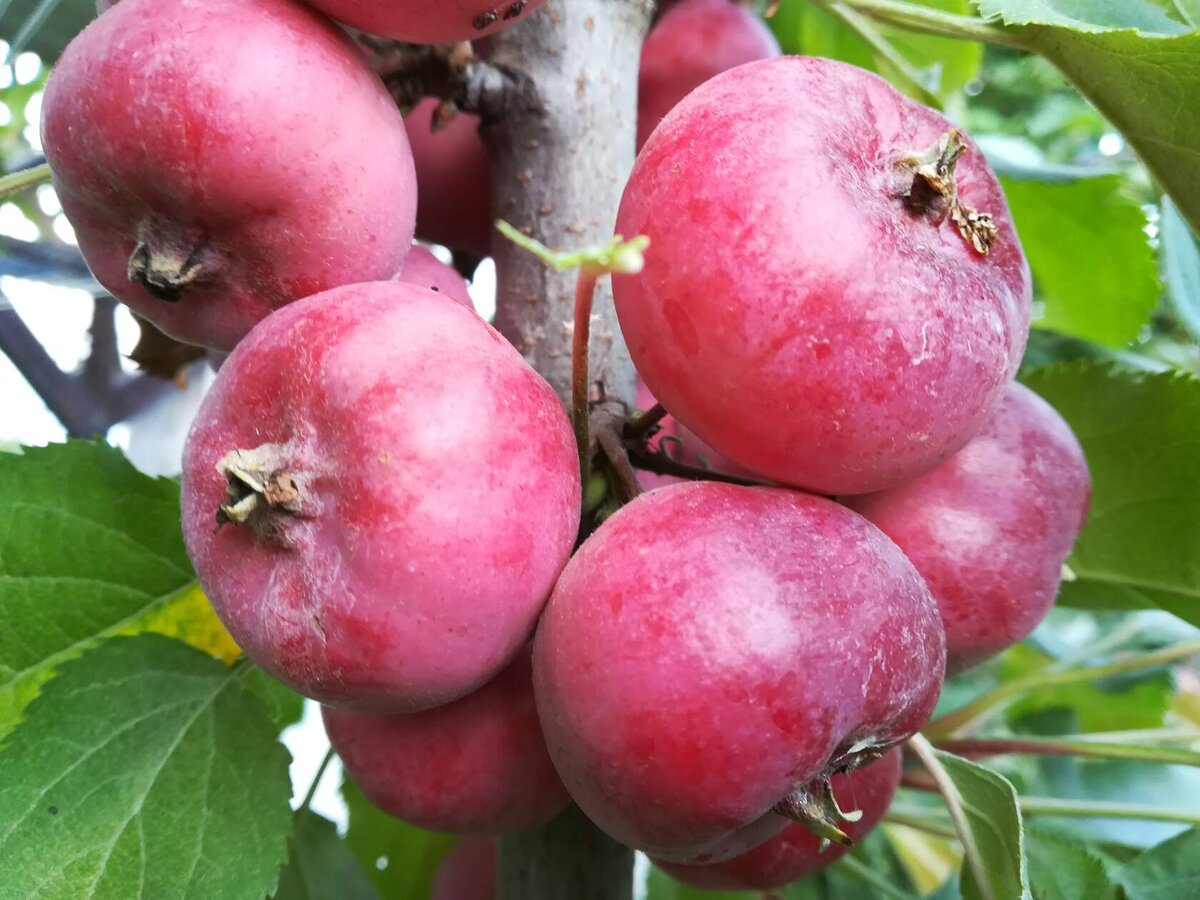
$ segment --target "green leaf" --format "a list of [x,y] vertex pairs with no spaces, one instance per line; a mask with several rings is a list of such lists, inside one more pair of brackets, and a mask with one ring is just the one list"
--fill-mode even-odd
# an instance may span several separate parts
[[1116,878],[1125,889],[1127,900],[1177,900],[1200,896],[1200,826],[1189,830],[1147,851],[1117,872]]
[[295,826],[289,845],[288,861],[280,875],[279,885],[274,895],[275,900],[378,900],[378,895],[364,871],[343,840],[338,836],[336,826],[328,820],[305,809],[296,813]]
[[1123,178],[1113,175],[1059,183],[1003,178],[1003,185],[1035,279],[1038,297],[1045,309],[1035,325],[1111,347],[1122,347],[1136,338],[1159,302],[1158,272],[1153,252],[1144,232],[1146,217],[1137,203],[1122,192]]
[[1030,897],[1022,821],[1015,790],[1005,778],[985,767],[949,753],[934,751],[960,795],[970,837],[977,849],[987,876],[987,885],[980,885],[971,866],[965,861],[962,872],[964,900],[1019,900]]
[[[920,91],[910,91],[909,72],[901,73],[885,59],[859,34],[836,15],[815,4],[791,0],[782,4],[770,23],[785,53],[820,56],[840,60],[877,72],[911,95],[919,95]],[[979,44],[931,36],[876,23],[873,27],[881,38],[890,44],[909,70],[915,70],[923,89],[945,100],[960,92],[964,86],[978,76],[984,52]],[[961,14],[970,12],[970,0],[916,0],[920,5]],[[926,96],[916,96],[918,100],[929,101]]]
[[[983,47],[979,43],[930,36],[891,26],[881,26],[881,31],[911,64],[929,74],[931,91],[944,99],[958,93],[968,84],[979,76],[983,61]],[[920,0],[920,5],[955,14],[969,14],[972,8],[970,0]],[[887,66],[881,66],[880,71],[886,77],[890,77]]]
[[1183,23],[1193,26],[1200,26],[1200,0],[1148,0],[1162,9],[1169,15]]
[[1200,485],[1200,381],[1184,375],[1136,373],[1090,362],[1031,373],[1025,382],[1063,414],[1084,447],[1093,481],[1093,497],[1088,522],[1067,564],[1068,576],[1060,591],[1059,603],[1084,608],[1162,608],[1193,624],[1200,624]]
[[[1200,30],[1168,37],[1152,36],[1134,30],[1086,32],[1050,25],[1017,26],[1017,38],[1026,49],[1037,52],[1055,64],[1121,133],[1177,204],[1184,218],[1200,231],[1200,117],[1183,112],[1200,108]],[[999,8],[1019,5],[996,2],[987,6]],[[1184,27],[1173,22],[1176,31]]]
[[[1157,728],[1163,726],[1175,694],[1174,679],[1165,670],[1089,683],[1059,685],[1030,692],[1011,705],[1006,712],[1007,717],[1014,722],[1039,712],[1052,709],[1070,709],[1077,715],[1074,729],[1085,733]],[[1049,666],[1054,660],[1027,644],[1019,644],[1004,654],[1002,663],[1005,680],[1032,674]]]
[[1200,0],[1166,0],[1177,14],[1180,19],[1193,27],[1200,27]]
[[244,688],[257,696],[267,709],[271,719],[280,731],[300,721],[303,714],[304,700],[302,696],[257,667],[251,667],[242,678],[242,684]]
[[1137,354],[1105,348],[1093,343],[1036,328],[1030,334],[1020,371],[1021,378],[1042,368],[1084,360],[1099,362],[1120,363],[1130,369],[1160,372],[1170,371],[1172,367],[1153,359]]
[[179,642],[147,635],[110,640],[67,664],[33,704],[0,756],[0,855],[4,872],[0,897],[129,898],[247,898],[268,896],[275,886],[291,826],[288,758],[261,703],[241,688],[239,668],[231,668]]
[[1169,299],[1179,321],[1200,341],[1200,245],[1175,205],[1169,198],[1163,198],[1160,208],[1160,242],[1164,281],[1167,286]]
[[784,53],[811,55],[841,60],[870,70],[874,70],[874,55],[867,43],[831,13],[815,4],[793,0],[784,0],[768,23],[779,41]]
[[0,631],[0,741],[19,720],[20,713],[59,664],[105,637],[149,631],[177,637],[231,662],[240,652],[197,587],[182,541],[179,516],[179,487],[175,482],[141,475],[115,449],[99,443],[73,442],[25,451],[22,455],[0,454],[0,609],[5,625]]
[[1001,17],[1005,23],[1015,25],[1043,25],[1060,26],[1081,32],[1092,33],[1128,29],[1136,29],[1148,34],[1171,35],[1187,31],[1185,26],[1166,15],[1162,9],[1144,0],[978,0],[979,13],[986,17]]
[[1053,797],[1055,803],[1076,801],[1100,805],[1115,804],[1118,811],[1090,817],[1060,817],[1050,813],[1039,814],[1037,821],[1067,836],[1092,843],[1148,848],[1185,830],[1188,826],[1174,821],[1149,821],[1139,817],[1123,818],[1118,810],[1122,805],[1131,803],[1144,808],[1193,812],[1200,804],[1200,769],[1191,766],[1155,764],[1131,760],[1086,761],[1070,757],[1046,757],[1040,759],[1026,789],[1027,796]]
[[1026,833],[1030,881],[1033,893],[1037,900],[1118,900],[1118,887],[1111,881],[1103,864],[1085,845],[1038,830],[1031,830]]
[[346,841],[381,895],[389,900],[427,900],[442,859],[455,841],[455,836],[422,830],[393,818],[372,805],[350,779],[346,778],[341,789],[349,810],[349,824]]

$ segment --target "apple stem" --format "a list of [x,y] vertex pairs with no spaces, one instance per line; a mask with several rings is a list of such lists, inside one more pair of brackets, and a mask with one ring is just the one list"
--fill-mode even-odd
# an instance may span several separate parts
[[641,443],[652,434],[653,430],[669,413],[661,403],[657,403],[650,410],[629,418],[624,427],[623,432],[626,440],[637,443]]
[[628,502],[642,493],[636,471],[631,463],[628,450],[622,438],[623,430],[627,421],[627,410],[620,401],[604,400],[593,406],[590,412],[588,425],[600,459],[606,463],[620,493],[622,503]]
[[572,419],[579,452],[581,477],[585,482],[590,475],[591,445],[589,430],[590,407],[589,396],[589,364],[591,320],[595,289],[601,271],[585,264],[580,267],[576,288],[572,342]]
[[741,486],[767,486],[765,482],[740,477],[701,467],[689,465],[678,461],[669,454],[667,447],[676,440],[663,439],[658,450],[653,450],[646,446],[644,437],[638,440],[630,440],[627,435],[625,445],[629,460],[636,468],[656,474],[672,476],[690,480],[719,482]]
[[615,235],[605,243],[573,251],[553,250],[501,219],[495,222],[498,231],[514,244],[530,252],[545,264],[560,271],[578,268],[573,318],[571,383],[572,391],[572,420],[579,450],[581,477],[586,484],[590,473],[592,443],[589,432],[589,420],[591,411],[589,374],[590,370],[589,347],[594,296],[599,276],[612,273],[638,274],[644,266],[643,252],[650,243],[646,236],[638,236],[626,241],[621,235]]
[[838,863],[839,869],[844,873],[852,876],[872,888],[873,892],[871,896],[879,898],[889,898],[889,900],[910,900],[914,896],[906,891],[901,891],[888,882],[882,875],[870,866],[860,861],[853,856],[848,854],[842,857]]

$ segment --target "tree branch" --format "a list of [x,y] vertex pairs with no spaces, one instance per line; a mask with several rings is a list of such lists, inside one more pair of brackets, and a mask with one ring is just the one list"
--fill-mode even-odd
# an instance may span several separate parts
[[[552,0],[518,25],[489,37],[488,65],[517,85],[476,107],[492,165],[493,215],[549,247],[587,247],[609,241],[620,197],[634,159],[637,75],[642,41],[649,24],[653,0]],[[504,900],[628,900],[632,893],[632,852],[604,835],[573,807],[548,826],[501,839],[498,896]],[[556,271],[497,233],[492,245],[497,267],[497,326],[569,405],[572,391],[571,341],[576,281],[574,273]],[[597,289],[592,323],[589,383],[602,382],[606,397],[631,405],[636,375],[615,320],[608,278]]]
[[5,354],[63,426],[70,437],[90,439],[104,436],[111,426],[126,419],[152,403],[174,387],[171,382],[145,376],[128,376],[121,371],[116,356],[116,338],[112,320],[115,301],[106,297],[97,301],[96,317],[93,322],[93,351],[100,354],[94,363],[91,356],[79,374],[62,371],[0,291],[0,352]]
[[110,424],[103,410],[97,407],[90,393],[77,379],[61,370],[14,310],[9,308],[0,308],[0,352],[6,354],[30,385],[72,437],[91,438],[105,433]]
[[529,80],[520,74],[491,64],[477,57],[469,43],[442,45],[411,45],[354,31],[352,34],[400,107],[407,111],[425,97],[439,98],[447,104],[440,114],[449,117],[455,110],[476,114],[486,123],[502,119],[513,107],[528,108],[536,104],[536,92]]
[[[515,27],[490,37],[489,63],[507,72],[523,72],[536,99],[510,106],[502,120],[484,123],[481,131],[493,163],[493,214],[550,247],[583,247],[603,244],[611,238],[617,208],[634,159],[637,75],[642,41],[649,23],[652,0],[549,0],[546,6]],[[492,247],[498,276],[496,325],[568,403],[571,395],[571,336],[576,282],[575,275],[551,270],[497,233]],[[608,279],[598,285],[593,310],[589,383],[603,382],[605,396],[633,405],[635,373],[616,321]]]

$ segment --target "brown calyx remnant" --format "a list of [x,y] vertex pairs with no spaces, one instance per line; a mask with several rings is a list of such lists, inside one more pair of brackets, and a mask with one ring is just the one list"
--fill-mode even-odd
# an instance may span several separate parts
[[167,302],[177,302],[185,289],[209,278],[214,274],[215,268],[207,253],[205,244],[201,243],[193,247],[160,246],[142,237],[138,242],[128,261],[127,274],[129,281],[142,284],[148,292],[157,299]]
[[269,444],[250,450],[233,450],[217,463],[217,471],[227,482],[226,496],[216,512],[217,529],[226,524],[249,524],[261,532],[270,531],[272,522],[278,522],[280,514],[291,516],[301,516],[306,514],[302,487],[303,477],[284,468],[282,460],[282,446]]
[[962,203],[958,195],[954,172],[957,161],[968,149],[959,130],[952,129],[924,152],[906,154],[897,161],[897,166],[913,171],[912,185],[902,198],[911,211],[938,226],[948,217],[954,222],[960,234],[980,256],[987,256],[998,235],[998,228],[990,214],[978,211]]
[[832,792],[831,778],[828,774],[819,776],[808,784],[793,790],[773,807],[772,812],[802,824],[822,839],[821,850],[833,842],[852,847],[854,841],[841,829],[841,824],[859,821],[863,814],[861,810],[845,812],[840,809]]

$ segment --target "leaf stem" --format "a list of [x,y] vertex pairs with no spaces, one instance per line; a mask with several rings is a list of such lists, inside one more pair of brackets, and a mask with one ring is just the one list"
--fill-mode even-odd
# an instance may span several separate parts
[[308,811],[312,801],[329,765],[330,765],[335,755],[333,748],[330,747],[320,765],[300,806],[301,811]]
[[1149,653],[1132,656],[1106,664],[1060,670],[1054,669],[1041,671],[1003,683],[967,704],[930,722],[923,731],[928,737],[935,740],[943,739],[970,726],[994,710],[1033,690],[1092,681],[1117,675],[1131,673],[1164,665],[1200,654],[1200,640],[1193,640],[1168,647]]
[[845,2],[832,2],[828,8],[829,12],[841,21],[871,47],[874,53],[888,63],[922,103],[940,110],[943,106],[942,101],[923,84],[914,68],[897,49],[878,29],[875,23]]
[[965,855],[984,900],[995,900],[990,888],[987,870],[969,828],[961,797],[949,774],[938,759],[933,745],[922,734],[915,734],[906,744],[914,753],[932,778],[944,800],[955,830],[964,848]]
[[628,420],[623,430],[623,436],[627,441],[640,442],[646,438],[650,431],[669,414],[661,403],[657,403],[654,407],[638,416]]
[[1173,748],[1150,748],[1132,744],[1110,743],[1052,738],[1021,738],[1017,739],[949,739],[935,742],[938,748],[965,757],[974,758],[1008,754],[1027,754],[1051,756],[1065,756],[1096,759],[1134,760],[1153,763],[1186,765],[1200,767],[1200,752]]
[[17,171],[0,177],[0,200],[25,189],[49,180],[51,173],[48,163]]
[[977,17],[950,13],[903,0],[815,0],[827,8],[841,4],[849,7],[875,20],[936,36],[978,41],[1026,50],[1026,43],[1018,30],[991,23]]
[[1029,816],[1048,815],[1076,818],[1118,818],[1170,822],[1200,825],[1200,810],[1190,810],[1121,803],[1041,797],[1020,797],[1019,802],[1022,813]]
[[1134,617],[1116,629],[1103,634],[1052,665],[1054,670],[1072,668],[1092,660],[1110,655],[1141,635],[1145,629],[1143,623]]
[[1200,729],[1193,727],[1185,728],[1166,728],[1084,733],[1059,737],[1058,740],[1067,741],[1136,744],[1140,745],[1151,744],[1200,744]]
[[[1157,821],[1200,825],[1200,810],[1163,807],[1140,804],[1033,796],[1018,796],[1018,805],[1023,816],[1058,816],[1066,818],[1114,818],[1149,821]],[[912,827],[940,837],[958,837],[939,822],[929,820],[927,810],[909,806],[894,805],[887,812],[884,821]],[[919,790],[935,791],[933,787],[919,787],[909,784]]]

